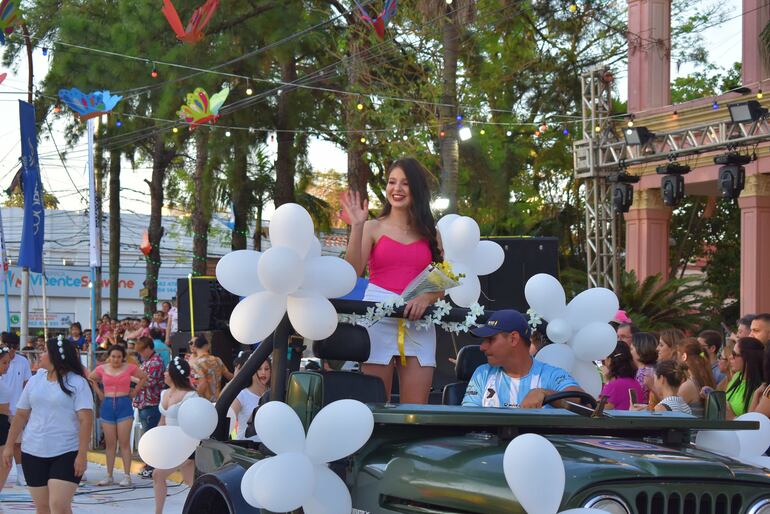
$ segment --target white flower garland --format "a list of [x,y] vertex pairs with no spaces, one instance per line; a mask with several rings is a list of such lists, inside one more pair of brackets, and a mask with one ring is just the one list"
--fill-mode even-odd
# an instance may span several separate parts
[[[413,325],[418,329],[428,329],[432,325],[436,325],[448,332],[455,333],[467,332],[478,325],[475,320],[484,313],[484,307],[477,302],[470,306],[468,314],[463,322],[445,322],[441,320],[451,311],[451,305],[443,299],[439,299],[433,304],[434,310],[431,314],[417,321],[403,320],[407,329]],[[338,314],[339,322],[355,325],[370,326],[393,314],[397,308],[406,305],[405,300],[400,296],[394,295],[378,303],[373,307],[368,307],[365,315],[351,314]]]
[[536,330],[538,326],[542,323],[542,319],[538,313],[534,309],[530,308],[526,313],[529,318],[528,323],[532,331]]

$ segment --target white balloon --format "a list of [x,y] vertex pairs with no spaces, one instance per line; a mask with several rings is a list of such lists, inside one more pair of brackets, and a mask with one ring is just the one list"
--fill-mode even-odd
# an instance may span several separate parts
[[537,353],[535,357],[537,360],[565,370],[569,372],[573,367],[575,360],[574,352],[568,345],[561,343],[553,343],[545,346],[539,351]]
[[505,254],[503,249],[497,242],[484,240],[479,242],[473,253],[469,262],[475,274],[480,275],[487,275],[492,273],[502,266],[505,258]]
[[[447,290],[447,293],[456,304],[460,307],[468,308],[473,304],[478,301],[481,291],[480,282],[477,276],[470,271],[464,273],[466,275],[461,281],[459,286]],[[457,273],[457,267],[455,267],[455,273]]]
[[332,256],[322,256],[306,260],[304,264],[304,280],[300,290],[321,295],[326,298],[338,298],[351,292],[356,285],[357,275],[351,264],[341,258]]
[[271,219],[269,227],[269,232],[271,244],[274,247],[278,246],[292,249],[302,258],[307,254],[311,246],[314,235],[314,229],[312,219],[306,210],[298,204],[292,203],[288,203],[282,205],[275,210]]
[[566,343],[572,336],[572,329],[568,321],[562,318],[556,318],[548,323],[546,330],[547,338],[556,343]]
[[346,514],[352,512],[352,501],[350,493],[345,483],[333,472],[325,465],[315,465],[315,471],[316,483],[315,488],[311,496],[302,506],[303,510],[305,514]]
[[738,457],[740,461],[750,465],[770,470],[770,456],[746,456],[742,457]]
[[479,243],[480,235],[480,230],[476,221],[469,217],[462,216],[452,221],[447,230],[446,239],[442,239],[444,247],[448,249],[455,260],[461,262],[470,264],[474,252]]
[[525,283],[525,297],[530,307],[541,317],[548,321],[565,316],[566,310],[566,298],[564,290],[558,280],[554,277],[545,273],[541,273],[533,276]]
[[579,293],[567,306],[567,319],[571,324],[574,331],[578,331],[584,326],[593,322],[598,322],[607,323],[613,320],[619,308],[619,303],[616,294],[611,290],[604,288],[592,288]]
[[590,361],[601,360],[605,358],[613,351],[617,344],[617,335],[612,326],[605,322],[593,322],[584,326],[575,335],[570,344],[574,350],[576,358],[585,361]]
[[263,508],[273,512],[288,512],[300,508],[311,496],[315,487],[315,471],[311,462],[304,454],[296,452],[289,452],[265,459],[264,463],[255,473],[253,482],[255,486],[254,497]]
[[287,306],[289,319],[294,329],[302,336],[314,340],[320,340],[325,339],[332,335],[337,328],[338,318],[337,312],[329,300],[317,294],[295,294],[288,297]]
[[309,249],[307,253],[304,258],[307,260],[308,259],[319,257],[322,255],[322,245],[318,237],[313,236]]
[[255,481],[257,472],[267,459],[263,459],[256,462],[247,469],[242,478],[241,483],[241,493],[245,501],[250,505],[256,508],[261,508],[254,494],[257,487]]
[[351,455],[363,446],[371,435],[374,427],[374,420],[371,410],[358,400],[344,399],[330,403],[317,414],[309,427],[307,435],[305,453],[314,463],[322,463],[334,461]]
[[285,403],[276,401],[269,401],[258,409],[254,417],[254,424],[255,430],[261,441],[272,451],[277,454],[303,452],[305,448],[305,435],[303,426],[295,411]]
[[584,391],[590,394],[595,398],[599,397],[602,387],[602,379],[599,370],[593,362],[581,361],[576,359],[570,371],[570,374]]
[[236,305],[230,317],[230,330],[234,338],[243,344],[253,344],[263,340],[273,332],[280,322],[286,312],[286,296],[277,294],[267,291],[261,291],[248,296]]
[[179,425],[185,434],[192,438],[201,440],[209,438],[216,428],[218,421],[218,416],[215,408],[213,404],[205,398],[195,397],[183,402],[179,409],[178,414]]
[[518,436],[509,443],[505,451],[503,462],[505,478],[516,499],[528,514],[552,514],[556,512],[562,500],[565,483],[565,469],[560,455],[554,446],[546,439],[540,435],[528,433]]
[[764,414],[757,412],[750,412],[735,418],[735,421],[752,421],[759,422],[760,426],[758,430],[737,430],[736,434],[739,440],[740,446],[740,456],[745,457],[762,456],[770,446],[770,421]]
[[179,426],[169,425],[162,425],[151,429],[140,437],[138,451],[143,462],[157,469],[175,469],[182,465],[196,449],[200,441],[186,435]]
[[216,275],[217,279],[224,289],[238,296],[247,296],[255,292],[264,290],[257,273],[258,263],[261,257],[262,253],[257,251],[247,250],[237,250],[227,254],[220,259],[216,267]]
[[302,284],[304,276],[304,268],[302,260],[297,252],[290,248],[274,246],[266,251],[262,256],[259,262],[258,269],[258,274],[261,282],[267,290],[279,294],[287,294],[296,291]]
[[461,217],[457,214],[447,214],[437,221],[437,230],[441,233],[442,241],[445,240],[448,234],[447,230],[452,223]]
[[701,430],[696,434],[695,444],[697,448],[722,455],[733,457],[739,456],[741,452],[740,441],[735,431],[723,430]]

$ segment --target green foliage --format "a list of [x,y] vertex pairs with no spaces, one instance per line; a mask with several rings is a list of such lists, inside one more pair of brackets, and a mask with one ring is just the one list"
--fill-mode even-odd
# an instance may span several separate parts
[[695,99],[712,96],[716,96],[733,89],[741,85],[741,63],[735,63],[731,68],[724,70],[712,64],[707,65],[701,70],[684,77],[679,77],[674,80],[671,87],[672,103],[676,104]]
[[701,301],[704,290],[697,277],[688,276],[663,281],[660,274],[648,277],[640,284],[634,272],[623,272],[621,279],[621,291],[619,297],[620,305],[639,328],[644,331],[656,331],[668,328],[678,328],[682,330],[696,330],[702,326],[703,319],[700,313]]

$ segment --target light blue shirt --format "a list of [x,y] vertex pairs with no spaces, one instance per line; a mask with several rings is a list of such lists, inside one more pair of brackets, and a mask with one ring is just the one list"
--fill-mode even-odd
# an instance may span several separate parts
[[155,352],[158,353],[162,360],[164,365],[164,369],[167,368],[170,361],[170,356],[171,352],[169,348],[162,340],[158,339],[154,339],[153,342]]
[[580,387],[574,378],[565,370],[533,359],[529,373],[521,378],[515,379],[506,374],[501,367],[493,367],[487,364],[478,367],[471,378],[462,402],[462,406],[477,407],[517,408],[531,390],[539,388],[555,391],[562,391],[570,387]]

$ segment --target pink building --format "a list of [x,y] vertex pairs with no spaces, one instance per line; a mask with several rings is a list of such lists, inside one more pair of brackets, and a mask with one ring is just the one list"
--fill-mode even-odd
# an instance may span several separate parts
[[[629,43],[628,110],[635,115],[635,123],[657,134],[730,118],[725,108],[711,109],[712,97],[672,106],[670,98],[670,0],[628,0],[629,14]],[[770,145],[763,143],[755,150],[759,159],[746,166],[746,185],[738,200],[741,211],[741,284],[740,301],[742,313],[770,312]],[[640,279],[659,273],[668,274],[669,227],[672,209],[663,204],[660,189],[660,176],[655,174],[653,165],[629,167],[629,172],[642,177],[635,187],[633,206],[626,216],[626,269],[635,271]],[[724,102],[736,102],[754,99],[760,88],[770,92],[770,76],[766,58],[761,55],[759,35],[770,20],[770,4],[765,0],[743,0],[743,70],[743,85],[752,90],[743,96],[733,93],[724,95]],[[713,156],[723,153],[724,149],[687,158],[693,170],[685,176],[686,194],[717,196],[718,166],[713,164]],[[722,104],[722,98],[715,99]]]

